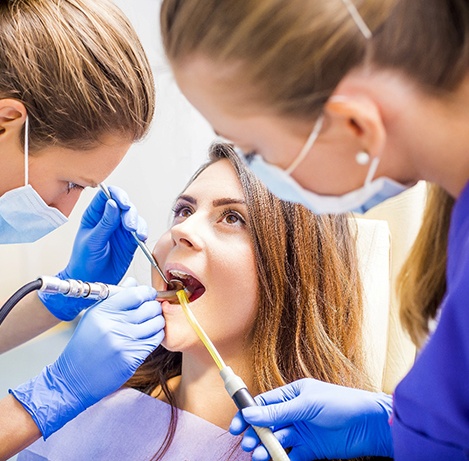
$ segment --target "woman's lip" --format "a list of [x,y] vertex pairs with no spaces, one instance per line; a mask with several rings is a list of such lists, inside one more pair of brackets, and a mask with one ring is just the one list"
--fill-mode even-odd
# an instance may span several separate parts
[[163,301],[161,304],[162,310],[163,315],[166,315],[176,313],[182,311],[182,308],[180,304],[172,304],[167,301]]
[[189,301],[192,302],[193,302],[199,298],[204,294],[206,290],[201,288],[197,288],[191,295]]

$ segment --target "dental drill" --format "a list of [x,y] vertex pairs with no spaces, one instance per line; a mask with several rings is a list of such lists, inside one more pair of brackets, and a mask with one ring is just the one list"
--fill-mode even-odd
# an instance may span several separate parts
[[[92,300],[101,301],[106,299],[127,288],[125,287],[97,282],[84,282],[79,280],[71,279],[63,280],[57,277],[51,276],[42,276],[37,279],[25,285],[15,292],[5,303],[0,309],[0,325],[16,304],[25,296],[33,291],[40,291],[51,294],[59,294],[66,297],[83,298]],[[165,291],[157,291],[156,300],[161,301],[177,302],[177,290],[169,290]],[[186,293],[189,297],[192,293],[185,287],[182,291]]]

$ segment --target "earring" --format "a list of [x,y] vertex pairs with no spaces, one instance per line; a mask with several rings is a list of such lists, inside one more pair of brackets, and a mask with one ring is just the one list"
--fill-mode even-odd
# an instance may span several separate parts
[[370,160],[370,156],[367,152],[363,151],[361,151],[356,154],[355,159],[356,163],[360,165],[364,165],[368,164]]

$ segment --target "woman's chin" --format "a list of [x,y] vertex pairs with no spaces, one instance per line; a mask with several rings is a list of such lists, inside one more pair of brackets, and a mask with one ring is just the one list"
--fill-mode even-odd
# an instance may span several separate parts
[[164,330],[165,333],[165,337],[161,344],[166,349],[172,352],[183,352],[189,348],[195,343],[200,341],[197,336],[195,332],[187,325],[178,325],[173,325],[167,325]]

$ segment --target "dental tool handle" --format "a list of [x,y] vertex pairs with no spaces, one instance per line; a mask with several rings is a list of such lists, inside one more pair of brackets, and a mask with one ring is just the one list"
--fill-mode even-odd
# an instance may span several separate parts
[[37,290],[51,294],[61,294],[67,297],[83,298],[101,301],[112,296],[125,288],[119,286],[106,284],[99,282],[83,282],[79,280],[71,279],[63,280],[57,277],[49,276],[41,276],[38,280],[42,280],[42,286]]
[[[152,266],[156,269],[163,280],[168,286],[169,283],[163,272],[162,272],[155,259],[151,252],[142,240],[141,241],[134,230],[130,232],[137,244],[143,252],[146,257]],[[100,183],[99,186],[104,193],[108,199],[112,199],[109,189],[105,183]]]
[[[60,294],[67,297],[84,298],[101,301],[108,298],[125,289],[125,287],[97,282],[84,282],[79,280],[71,279],[63,280],[57,277],[51,276],[41,276],[36,280],[41,282],[41,286],[36,290],[51,294]],[[161,302],[165,300],[172,301],[177,301],[176,291],[172,290],[166,291],[156,291],[156,300]]]
[[144,242],[139,239],[135,231],[131,231],[131,233],[135,240],[138,245],[141,249],[152,266],[153,267],[157,270],[160,276],[167,285],[169,285],[169,282],[164,274],[156,262],[156,261],[151,252],[145,244]]
[[[256,402],[249,392],[246,385],[240,377],[235,374],[230,366],[226,366],[219,372],[225,384],[225,388],[236,405],[238,409],[242,410],[244,408],[251,406],[257,406]],[[267,450],[270,456],[273,461],[290,461],[289,457],[280,443],[273,433],[270,428],[266,427],[252,426]]]

